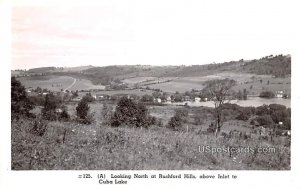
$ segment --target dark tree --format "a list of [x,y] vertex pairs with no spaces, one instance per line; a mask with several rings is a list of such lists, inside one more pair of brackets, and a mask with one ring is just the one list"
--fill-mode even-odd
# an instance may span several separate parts
[[205,87],[210,93],[214,102],[215,110],[214,109],[215,125],[216,125],[215,136],[217,136],[220,131],[220,130],[223,125],[223,105],[226,99],[229,96],[230,90],[235,84],[236,86],[236,81],[234,80],[226,79],[219,80],[221,79],[209,81],[205,82],[206,87]]
[[276,95],[272,92],[270,91],[264,91],[260,93],[259,97],[264,98],[272,98]]
[[102,124],[104,125],[108,125],[110,124],[110,120],[113,114],[112,113],[112,107],[107,105],[107,103],[103,103],[103,107],[101,112],[102,118]]
[[30,102],[27,96],[27,94],[25,90],[25,87],[14,77],[12,77],[11,80],[11,109],[12,117],[19,115],[23,115],[27,116],[31,115],[30,112],[34,107],[33,103]]
[[148,110],[147,110],[146,106],[140,103],[137,103],[132,100],[127,98],[128,97],[122,97],[118,103],[116,107],[116,109],[112,117],[111,121],[111,125],[117,127],[123,124],[126,125],[136,127],[148,127],[150,123],[149,122]]
[[247,100],[247,93],[248,93],[246,89],[244,89],[243,92],[243,100]]
[[78,104],[76,108],[76,113],[77,117],[83,120],[87,119],[88,113],[90,108],[88,104],[88,101],[87,100],[83,98]]
[[42,110],[42,115],[44,119],[49,120],[55,120],[59,117],[56,116],[58,116],[56,112],[56,108],[58,107],[58,101],[54,95],[52,94],[54,93],[50,93],[46,95],[43,109]]
[[182,127],[184,122],[185,124],[187,121],[188,114],[188,110],[186,109],[179,109],[175,111],[175,115],[172,117],[171,118],[169,122],[168,123],[168,127],[173,129],[174,130],[180,130]]

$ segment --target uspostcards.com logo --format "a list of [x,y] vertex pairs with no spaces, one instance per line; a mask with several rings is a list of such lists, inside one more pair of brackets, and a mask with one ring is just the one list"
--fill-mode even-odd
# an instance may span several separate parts
[[276,151],[277,151],[275,147],[259,147],[261,146],[255,147],[248,146],[246,147],[233,147],[225,146],[215,147],[207,145],[202,145],[204,146],[199,146],[199,152],[202,153],[209,153],[213,154],[218,153],[249,153],[253,154],[258,153],[276,153]]

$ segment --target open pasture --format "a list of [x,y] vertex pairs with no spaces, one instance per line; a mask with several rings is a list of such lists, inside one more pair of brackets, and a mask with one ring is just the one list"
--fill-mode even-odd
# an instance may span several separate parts
[[88,90],[97,89],[104,90],[105,88],[105,86],[101,85],[94,85],[90,80],[84,79],[77,79],[75,84],[67,90],[75,91],[78,90],[78,91],[83,90]]
[[29,76],[31,77],[26,77],[18,78],[23,85],[27,88],[35,88],[39,87],[43,89],[45,88],[50,90],[51,91],[60,91],[62,88],[63,90],[72,84],[74,80],[74,78],[66,76],[61,76],[57,77],[51,76]]

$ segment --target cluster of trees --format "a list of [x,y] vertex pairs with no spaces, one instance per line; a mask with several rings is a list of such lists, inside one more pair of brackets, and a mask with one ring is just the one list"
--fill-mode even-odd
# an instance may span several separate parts
[[208,81],[205,82],[205,86],[204,90],[209,91],[212,97],[212,99],[214,102],[214,109],[215,129],[215,135],[217,136],[219,134],[220,130],[223,125],[224,118],[223,113],[223,106],[230,93],[233,93],[231,89],[235,84],[236,86],[236,81],[234,80],[229,79],[225,78],[227,79],[220,79]]
[[254,60],[247,62],[241,67],[242,71],[244,71],[261,75],[273,75],[276,77],[284,77],[291,74],[291,57],[289,56],[278,55],[276,56],[270,55],[257,60]]
[[114,127],[119,127],[117,126],[125,125],[133,127],[148,127],[151,125],[156,123],[156,118],[148,114],[148,111],[146,107],[143,103],[139,103],[134,101],[131,99],[124,97],[120,99],[120,100],[117,104],[116,108],[110,119],[110,125]]
[[29,112],[34,108],[34,104],[29,100],[24,86],[14,77],[12,77],[11,80],[11,116],[12,120],[16,118],[17,120],[19,117],[20,116],[24,116],[28,117],[34,115]]
[[[242,107],[236,104],[231,104],[225,103],[227,104],[223,104],[223,114],[228,115],[238,115],[233,117],[231,117],[238,120],[242,120],[245,121],[250,120],[250,123],[253,125],[268,127],[274,127],[274,125],[278,125],[277,127],[281,129],[284,129],[289,130],[291,126],[291,109],[287,108],[283,105],[276,104],[264,105],[254,108],[256,107]],[[282,122],[282,124],[278,123]]]
[[245,89],[244,88],[243,93],[240,89],[236,94],[237,95],[235,95],[238,100],[247,100],[248,91]]
[[[222,126],[223,126],[224,118],[228,111],[234,111],[237,115],[236,119],[243,120],[249,120],[250,117],[256,117],[250,122],[253,124],[258,123],[259,125],[270,126],[283,122],[280,126],[283,129],[290,129],[290,124],[291,110],[282,105],[274,104],[261,106],[256,108],[252,107],[241,107],[235,104],[229,104],[225,103],[231,93],[231,88],[237,83],[233,80],[227,79],[215,80],[206,82],[205,90],[210,94],[215,106],[213,111],[214,121],[210,127],[217,136]],[[143,98],[139,101],[134,100],[123,96],[118,102],[114,112],[111,107],[106,104],[103,105],[102,116],[104,125],[110,125],[114,127],[125,125],[138,128],[143,127],[147,128],[152,125],[162,125],[162,121],[150,116],[147,108],[143,102],[147,101],[155,96],[159,97],[162,94],[158,92],[154,92],[153,94]],[[12,76],[11,83],[11,102],[12,116],[21,115],[27,116],[31,115],[30,111],[34,108],[34,104],[28,99],[24,86]],[[44,120],[58,120],[69,121],[70,119],[67,108],[53,93],[48,93],[45,98],[41,115]],[[87,93],[78,104],[76,108],[76,121],[86,124],[91,124],[94,120],[94,114],[90,112],[89,103],[95,101],[91,94],[92,93]],[[167,124],[167,127],[178,130],[187,122],[188,112],[188,108],[185,108],[176,110],[174,115]]]
[[274,98],[275,96],[275,94],[271,91],[262,91],[259,95],[259,97],[264,98]]
[[268,105],[264,105],[256,108],[256,114],[258,117],[253,120],[252,123],[256,122],[254,121],[258,122],[258,124],[267,126],[271,126],[274,124],[279,124],[279,122],[282,122],[283,124],[278,125],[281,129],[285,129],[290,130],[291,126],[291,109],[289,108],[287,108],[283,105],[275,104],[272,104]]
[[169,122],[168,123],[167,127],[177,131],[181,129],[183,125],[183,124],[187,122],[188,114],[188,110],[184,108],[176,110],[174,116],[172,117],[171,118]]

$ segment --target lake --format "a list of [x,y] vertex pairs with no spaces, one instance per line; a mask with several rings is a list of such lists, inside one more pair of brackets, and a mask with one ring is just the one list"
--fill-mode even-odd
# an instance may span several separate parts
[[[272,104],[279,104],[284,105],[289,108],[291,107],[291,99],[276,98],[268,99],[257,97],[248,97],[248,100],[233,100],[229,101],[229,103],[236,104],[240,106],[246,107],[249,106],[257,107],[262,105],[265,104],[267,105]],[[195,106],[199,106],[214,107],[214,105],[213,101],[201,102],[193,102],[187,101],[185,102],[176,102],[170,103],[172,102],[167,102],[164,104],[175,105],[184,105],[186,102],[187,104],[187,105],[195,107]]]

